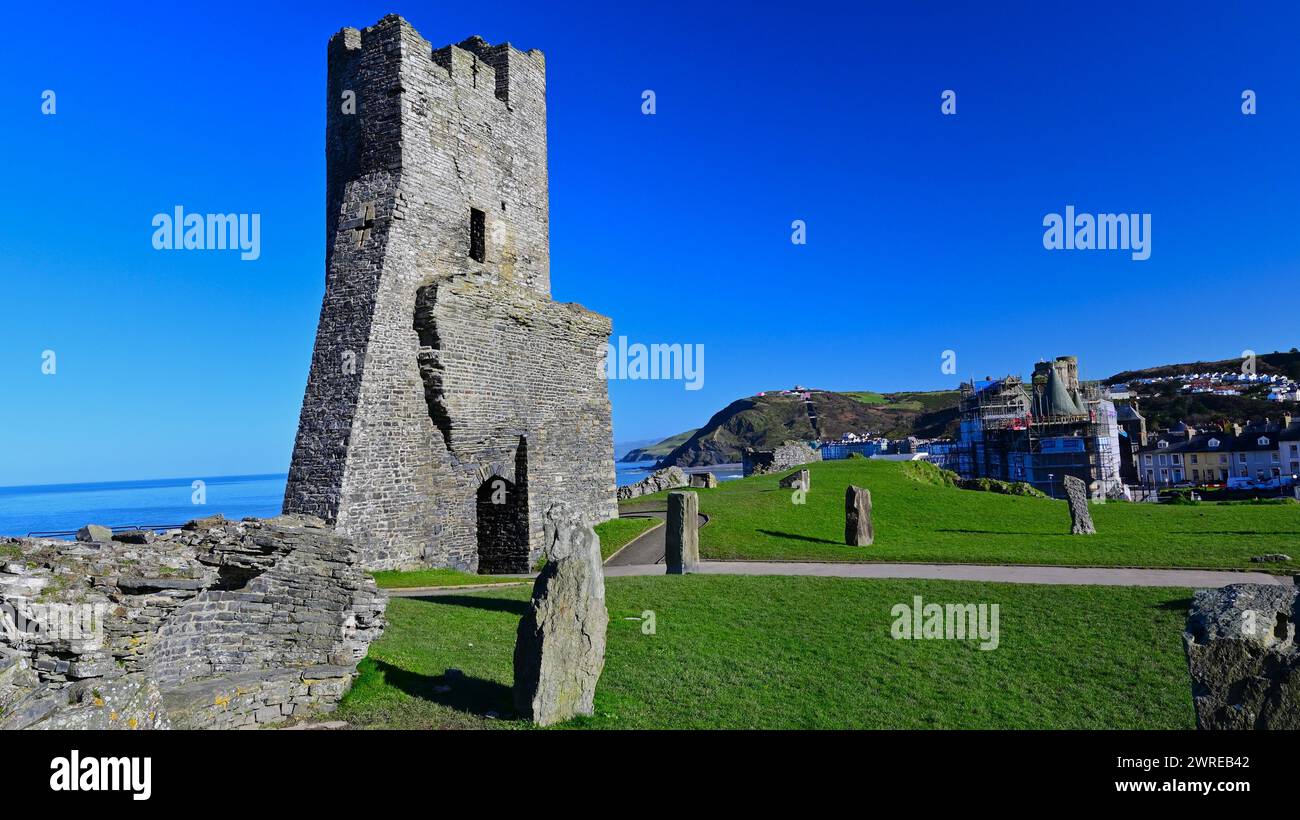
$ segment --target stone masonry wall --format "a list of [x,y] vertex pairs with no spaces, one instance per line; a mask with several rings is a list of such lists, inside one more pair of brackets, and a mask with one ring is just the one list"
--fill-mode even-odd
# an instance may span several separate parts
[[[331,710],[349,687],[358,662],[383,629],[386,598],[361,568],[359,551],[318,519],[289,517],[233,522],[218,518],[198,521],[164,535],[139,534],[138,542],[0,539],[0,728],[233,728],[273,723]],[[81,617],[77,634],[58,628],[70,612]]]
[[[493,474],[514,482],[524,441],[527,558],[539,556],[542,501],[560,495],[596,522],[616,515],[609,399],[597,365],[610,329],[608,320],[577,306],[550,301],[544,57],[475,38],[436,50],[402,19],[391,15],[366,30],[344,29],[330,41],[327,102],[327,266],[326,289],[285,499],[284,511],[320,516],[357,542],[370,568],[407,568],[425,565],[478,569],[476,492]],[[480,211],[484,234],[483,259],[474,258],[471,211]],[[356,94],[356,114],[343,113],[341,102],[348,90]]]
[[798,442],[786,442],[777,447],[769,450],[746,450],[743,456],[743,475],[747,476],[781,471],[808,463],[822,460],[821,451]]

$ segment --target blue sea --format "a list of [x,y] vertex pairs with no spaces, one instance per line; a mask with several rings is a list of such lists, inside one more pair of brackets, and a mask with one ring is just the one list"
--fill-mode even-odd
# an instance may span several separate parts
[[[194,503],[194,478],[30,486],[0,487],[0,536],[21,536],[33,533],[69,533],[90,522],[113,527],[137,526],[146,528],[179,525],[192,519],[221,513],[231,520],[251,516],[265,518],[280,514],[287,474],[204,477],[205,503]],[[650,462],[620,463],[615,466],[619,486],[637,482],[652,472]],[[738,476],[739,471],[723,468],[714,470],[720,479]]]

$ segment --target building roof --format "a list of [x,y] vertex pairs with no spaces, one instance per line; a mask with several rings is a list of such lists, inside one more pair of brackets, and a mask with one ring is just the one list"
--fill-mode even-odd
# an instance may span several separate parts
[[[1140,453],[1203,453],[1243,452],[1276,450],[1280,436],[1278,432],[1256,431],[1249,431],[1239,435],[1226,432],[1214,432],[1196,435],[1186,440],[1170,441],[1167,447],[1159,447],[1160,437],[1155,437],[1152,444],[1140,448]],[[1210,441],[1218,441],[1218,446],[1214,447],[1210,445]],[[1299,431],[1296,438],[1300,438]]]
[[1144,420],[1144,418],[1131,404],[1123,403],[1115,404],[1116,410],[1117,420],[1121,421],[1140,420]]

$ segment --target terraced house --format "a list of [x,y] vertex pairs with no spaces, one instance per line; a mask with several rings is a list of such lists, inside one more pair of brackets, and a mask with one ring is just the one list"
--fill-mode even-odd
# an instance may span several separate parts
[[1230,483],[1233,479],[1263,481],[1281,478],[1284,483],[1292,483],[1300,472],[1300,424],[1295,424],[1288,415],[1281,424],[1265,423],[1249,426],[1233,425],[1231,429],[1190,435],[1181,440],[1173,436],[1157,436],[1138,452],[1139,477],[1142,484],[1149,486],[1167,486],[1182,484]]

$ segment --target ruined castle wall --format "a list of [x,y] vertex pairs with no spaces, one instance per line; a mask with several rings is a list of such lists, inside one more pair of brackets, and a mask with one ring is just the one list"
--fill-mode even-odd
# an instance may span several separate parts
[[[527,483],[532,559],[540,558],[543,512],[553,502],[561,499],[596,523],[617,516],[610,407],[605,382],[598,378],[610,329],[609,319],[576,306],[539,299],[532,290],[505,285],[487,286],[459,278],[438,285],[429,320],[436,327],[448,442],[457,462],[481,465],[471,481],[480,481],[497,472],[510,477],[521,435],[527,439]],[[447,534],[457,540],[463,535],[472,543],[475,535],[470,519],[467,529]]]
[[[435,50],[406,21],[390,16],[366,31],[344,30],[331,41],[327,140],[330,243],[326,292],[285,500],[285,511],[319,515],[357,542],[373,569],[429,565],[477,569],[475,491],[493,473],[513,480],[519,441],[528,440],[528,492],[541,481],[546,493],[571,492],[597,521],[616,514],[607,392],[591,360],[609,334],[608,320],[549,300],[549,272],[544,61],[540,53],[489,45],[477,38]],[[527,316],[516,332],[502,332],[499,296],[465,297],[457,317],[430,303],[427,320],[417,329],[417,297],[427,286],[430,297],[452,282],[503,295]],[[554,411],[557,385],[566,385],[571,403],[567,413]],[[341,112],[342,93],[356,92],[356,114]],[[437,364],[444,348],[458,357],[449,369]],[[528,504],[530,523],[542,508]],[[465,434],[448,443],[448,428]],[[527,328],[545,328],[532,339]]]

